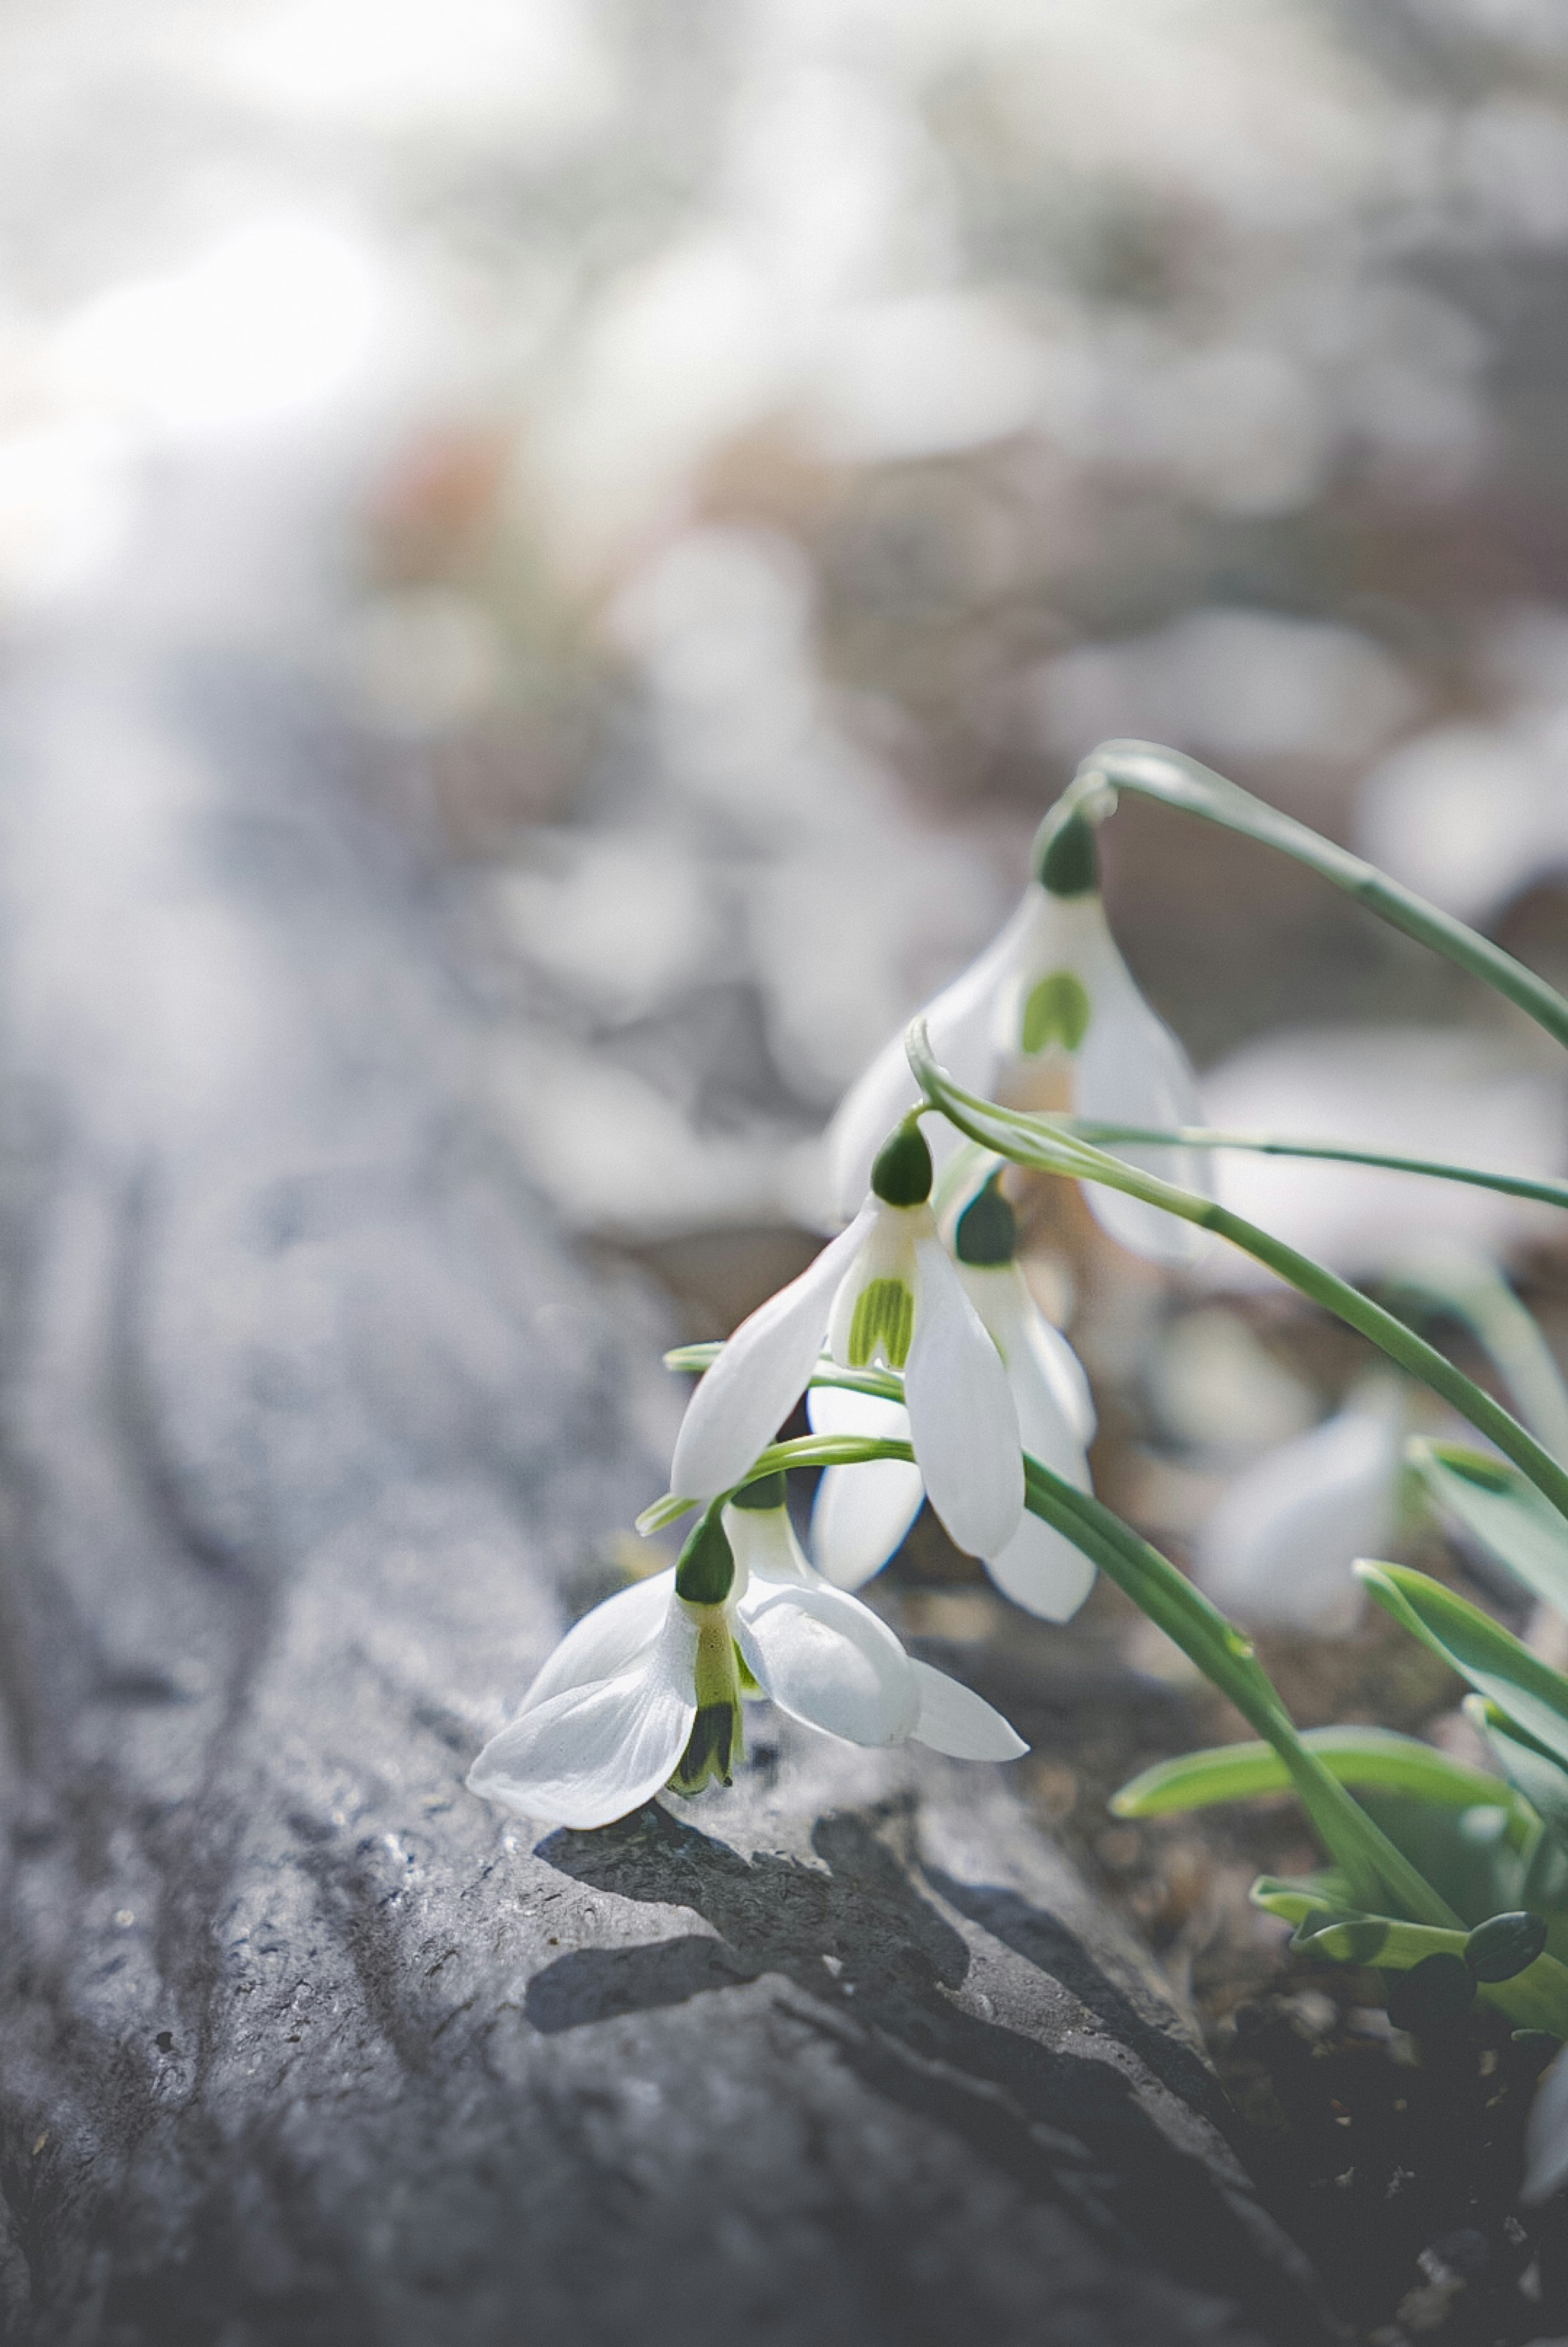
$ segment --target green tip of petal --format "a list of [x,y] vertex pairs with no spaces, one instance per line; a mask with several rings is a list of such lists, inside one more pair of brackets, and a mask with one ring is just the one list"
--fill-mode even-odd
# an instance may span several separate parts
[[689,1536],[677,1561],[676,1572],[676,1594],[690,1604],[722,1605],[728,1597],[734,1578],[735,1563],[732,1548],[716,1512],[704,1515]]
[[883,1145],[873,1163],[871,1177],[871,1189],[882,1203],[900,1207],[911,1207],[928,1201],[934,1174],[930,1150],[917,1124],[901,1125]]
[[1017,1228],[1013,1209],[1000,1192],[994,1176],[959,1217],[954,1235],[955,1252],[959,1262],[978,1267],[993,1266],[1012,1262],[1016,1250]]
[[756,1479],[742,1486],[731,1495],[730,1504],[738,1508],[765,1512],[783,1508],[786,1503],[786,1478],[781,1471]]
[[1074,897],[1096,892],[1100,884],[1098,851],[1092,825],[1080,815],[1074,814],[1060,820],[1048,815],[1037,837],[1034,859],[1035,877],[1049,893],[1059,897]]

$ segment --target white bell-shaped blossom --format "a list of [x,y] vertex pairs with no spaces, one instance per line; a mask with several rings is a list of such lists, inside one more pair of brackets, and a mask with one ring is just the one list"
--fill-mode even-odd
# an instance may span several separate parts
[[[1097,859],[1091,825],[1077,815],[1056,827],[1040,856],[1039,876],[993,943],[922,1011],[933,1052],[961,1085],[994,1098],[1023,1068],[1054,1052],[1071,1063],[1073,1111],[1083,1119],[1164,1130],[1203,1122],[1196,1081],[1182,1047],[1145,1002],[1110,935],[1098,887]],[[870,1166],[886,1132],[919,1098],[901,1035],[889,1043],[847,1095],[830,1126],[827,1143],[836,1210],[847,1216],[864,1194]],[[1172,1266],[1194,1262],[1206,1244],[1201,1231],[1156,1207],[1099,1184],[1086,1185],[1092,1211],[1110,1235],[1136,1253]],[[1203,1151],[1115,1143],[1115,1154],[1192,1191],[1212,1192],[1208,1157]]]
[[[755,1623],[771,1591],[817,1591],[831,1596],[839,1594],[808,1560],[798,1542],[785,1507],[781,1476],[753,1487],[748,1505],[733,1505],[724,1511],[724,1522],[739,1566],[750,1576],[740,1614]],[[913,1657],[904,1656],[918,1703],[909,1739],[956,1758],[999,1761],[1017,1758],[1028,1748],[1002,1715],[960,1682]],[[811,1726],[824,1726],[820,1699],[813,1714],[796,1709],[779,1694],[778,1673],[769,1691],[777,1705]],[[853,1741],[868,1740],[843,1727],[833,1730]],[[767,1487],[777,1482],[776,1497]],[[772,1497],[774,1505],[758,1503]]]
[[1015,1535],[1023,1513],[1023,1482],[1017,1413],[1001,1356],[963,1290],[929,1208],[932,1161],[922,1135],[911,1124],[888,1142],[871,1168],[871,1193],[850,1225],[799,1276],[753,1313],[731,1337],[691,1397],[675,1447],[671,1488],[682,1498],[703,1502],[737,1487],[804,1391],[826,1340],[841,1367],[885,1366],[901,1372],[911,1440],[928,1497],[957,1547],[979,1556],[999,1553]]
[[[1082,1368],[1065,1340],[1040,1313],[1014,1258],[1016,1234],[1012,1210],[993,1184],[960,1216],[956,1235],[959,1277],[1003,1361],[1025,1451],[1084,1491],[1091,1488],[1085,1449],[1095,1429],[1093,1404]],[[812,1546],[822,1573],[838,1587],[856,1589],[889,1562],[909,1532],[925,1492],[919,1468],[897,1460],[827,1469],[820,1481],[813,1511]],[[1093,1583],[1095,1569],[1081,1550],[1035,1515],[1026,1511],[1010,1541],[983,1558],[993,1581],[1014,1604],[1043,1618],[1064,1622],[1079,1608]],[[820,1385],[808,1394],[808,1409],[814,1430],[909,1439],[907,1413],[898,1402]]]
[[1526,2167],[1522,2196],[1526,2204],[1537,2204],[1560,2190],[1568,2180],[1568,2051],[1567,2047],[1556,2055],[1540,2080],[1527,2121],[1525,2145]]
[[1244,1626],[1331,1636],[1348,1635],[1359,1620],[1364,1594],[1350,1568],[1358,1557],[1382,1553],[1391,1531],[1401,1446],[1401,1410],[1397,1389],[1380,1383],[1353,1395],[1343,1409],[1313,1429],[1268,1451],[1237,1477],[1200,1531],[1194,1544],[1194,1577],[1208,1597]]
[[850,1742],[877,1747],[915,1738],[955,1758],[1002,1760],[1027,1749],[1000,1714],[968,1689],[908,1656],[893,1632],[857,1599],[827,1584],[804,1560],[790,1529],[780,1503],[725,1509],[721,1524],[705,1517],[677,1566],[608,1598],[571,1629],[532,1684],[516,1717],[481,1751],[466,1779],[472,1791],[538,1821],[588,1829],[626,1815],[667,1785],[693,1793],[711,1777],[727,1783],[741,1747],[741,1694],[758,1691],[795,1719]]

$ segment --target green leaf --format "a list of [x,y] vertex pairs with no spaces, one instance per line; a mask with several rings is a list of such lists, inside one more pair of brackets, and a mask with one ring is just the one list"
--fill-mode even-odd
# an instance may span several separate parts
[[[1472,1935],[1346,1908],[1308,1881],[1260,1877],[1251,1888],[1251,1903],[1294,1924],[1292,1947],[1331,1961],[1374,1964],[1385,1971],[1404,1972],[1441,1956],[1463,1965]],[[1560,2039],[1568,2038],[1568,1968],[1548,1954],[1540,1954],[1521,1972],[1506,1981],[1478,1983],[1480,2000],[1509,2017],[1516,2026],[1538,2028]]]
[[1543,1496],[1504,1461],[1461,1445],[1418,1440],[1408,1445],[1407,1455],[1422,1485],[1445,1517],[1463,1530],[1535,1595],[1568,1614],[1568,1524]]
[[1515,1723],[1495,1706],[1476,1696],[1466,1700],[1465,1709],[1489,1746],[1510,1783],[1544,1823],[1561,1836],[1568,1839],[1568,1773],[1549,1750],[1520,1732]]
[[1354,1569],[1377,1602],[1557,1759],[1568,1764],[1568,1682],[1478,1608],[1426,1575],[1407,1568],[1379,1563],[1359,1563]]
[[[1378,1786],[1411,1793],[1431,1803],[1461,1809],[1481,1803],[1510,1806],[1510,1787],[1500,1779],[1463,1765],[1419,1739],[1370,1727],[1338,1727],[1305,1732],[1301,1740],[1339,1782],[1352,1786]],[[1109,1806],[1119,1817],[1152,1816],[1291,1791],[1293,1782],[1282,1758],[1264,1742],[1245,1742],[1178,1757],[1146,1769],[1116,1792]]]

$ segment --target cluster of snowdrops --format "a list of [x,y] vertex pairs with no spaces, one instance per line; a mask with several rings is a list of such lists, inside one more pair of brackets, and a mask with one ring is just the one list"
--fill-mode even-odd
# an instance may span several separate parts
[[[1318,1956],[1380,1968],[1395,2020],[1419,2032],[1481,2000],[1540,2039],[1543,2060],[1568,2034],[1568,1678],[1452,1587],[1404,1567],[1345,1556],[1346,1527],[1379,1523],[1398,1474],[1417,1479],[1436,1512],[1544,1606],[1568,1614],[1568,1402],[1543,1344],[1511,1293],[1469,1313],[1480,1334],[1506,1324],[1512,1344],[1493,1350],[1519,1416],[1471,1381],[1403,1317],[1215,1201],[1214,1151],[1245,1146],[1389,1165],[1568,1205],[1568,1184],[1332,1146],[1206,1132],[1184,1052],[1142,998],[1110,935],[1100,899],[1095,832],[1127,792],[1156,799],[1290,856],[1505,995],[1568,1048],[1568,1001],[1494,945],[1188,759],[1145,743],[1110,743],[1095,753],[1042,826],[1023,900],[994,942],[872,1063],[840,1108],[827,1140],[842,1230],[720,1347],[687,1348],[673,1363],[701,1372],[676,1441],[667,1495],[640,1520],[646,1532],[696,1515],[677,1563],[609,1598],[572,1628],[469,1775],[473,1790],[540,1822],[591,1829],[623,1817],[666,1787],[686,1795],[730,1778],[743,1749],[743,1703],[760,1696],[809,1727],[867,1747],[917,1741],[962,1760],[1007,1761],[1026,1748],[1007,1721],[972,1690],[913,1657],[856,1592],[895,1554],[923,1501],[1015,1604],[1058,1622],[1077,1609],[1099,1569],[1110,1574],[1234,1703],[1258,1738],[1164,1764],[1122,1791],[1116,1807],[1135,1815],[1289,1790],[1301,1801],[1326,1856],[1313,1875],[1257,1882],[1252,1895]],[[1003,1177],[1011,1165],[1075,1180],[1114,1239],[1168,1266],[1185,1266],[1217,1234],[1379,1347],[1398,1379],[1370,1391],[1297,1447],[1266,1494],[1199,1550],[1199,1589],[1094,1496],[1085,1455],[1095,1419],[1083,1370],[1025,1285]],[[1298,1732],[1247,1638],[1211,1600],[1240,1603],[1273,1583],[1298,1609],[1309,1591],[1323,1626],[1365,1591],[1456,1671],[1492,1768],[1377,1727]],[[1532,2117],[1530,2188],[1537,2197],[1568,2181],[1568,2054],[1549,2070]],[[1401,1440],[1401,1395],[1418,1381],[1481,1441]],[[1072,1109],[1044,1115],[1012,1106],[1042,1064],[1067,1078]],[[790,1469],[820,1471],[807,1556],[785,1503]],[[810,1433],[779,1438],[804,1395]]]

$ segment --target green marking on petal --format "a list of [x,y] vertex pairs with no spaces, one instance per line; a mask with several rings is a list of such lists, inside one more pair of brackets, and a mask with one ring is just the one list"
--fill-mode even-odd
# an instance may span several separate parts
[[885,1277],[870,1281],[856,1298],[848,1343],[849,1365],[854,1368],[868,1366],[880,1347],[891,1368],[903,1368],[913,1332],[914,1301],[912,1294],[903,1280]]
[[743,1745],[738,1652],[723,1605],[692,1608],[699,1630],[694,1676],[697,1715],[682,1758],[667,1781],[671,1790],[692,1796],[715,1778],[728,1787],[732,1781],[732,1768],[742,1756]]
[[1038,981],[1025,999],[1021,1021],[1020,1047],[1024,1055],[1034,1056],[1055,1043],[1074,1053],[1084,1040],[1093,1013],[1090,999],[1080,980],[1070,970],[1058,969]]

